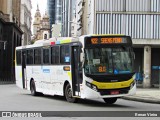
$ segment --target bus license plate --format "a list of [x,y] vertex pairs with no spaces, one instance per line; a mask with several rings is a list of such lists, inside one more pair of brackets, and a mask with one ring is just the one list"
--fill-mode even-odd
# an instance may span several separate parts
[[119,94],[119,91],[111,91],[110,93],[111,95],[115,95]]

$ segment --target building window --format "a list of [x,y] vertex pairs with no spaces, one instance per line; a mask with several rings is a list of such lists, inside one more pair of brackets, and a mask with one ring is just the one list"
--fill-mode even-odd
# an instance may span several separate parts
[[47,34],[44,34],[44,39],[47,39]]

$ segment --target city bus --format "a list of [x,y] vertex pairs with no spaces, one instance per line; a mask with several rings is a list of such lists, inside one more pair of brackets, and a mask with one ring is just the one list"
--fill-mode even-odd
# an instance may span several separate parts
[[32,95],[35,96],[40,94],[55,95],[64,96],[68,102],[77,102],[78,99],[103,99],[106,104],[112,104],[116,102],[118,98],[129,95],[134,95],[136,91],[135,73],[133,69],[134,65],[134,54],[132,46],[132,40],[130,36],[122,35],[96,35],[85,35],[78,37],[57,38],[53,38],[48,40],[39,40],[32,45],[22,46],[16,48],[16,58],[15,62],[16,76],[16,85],[23,89],[30,90]]

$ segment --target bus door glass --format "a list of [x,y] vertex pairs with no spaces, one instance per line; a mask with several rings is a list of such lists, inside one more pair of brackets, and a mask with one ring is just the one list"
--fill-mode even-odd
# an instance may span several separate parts
[[80,61],[80,47],[78,46],[72,46],[72,55],[71,53],[72,57],[72,64],[71,62],[72,66],[72,80],[73,92],[73,96],[77,96],[78,95],[79,97],[79,94],[77,94],[75,93],[78,92],[79,93],[80,91],[80,85],[82,82],[81,71],[80,66],[81,68]]
[[22,51],[22,80],[23,88],[27,88],[27,79],[26,76],[27,78],[26,73],[26,51]]

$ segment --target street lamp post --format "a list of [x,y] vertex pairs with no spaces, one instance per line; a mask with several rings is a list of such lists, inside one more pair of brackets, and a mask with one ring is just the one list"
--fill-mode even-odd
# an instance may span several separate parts
[[110,24],[111,23],[110,28],[110,32],[112,35],[112,28],[113,30],[112,25],[113,22],[112,19],[113,21],[112,16],[113,16],[112,13],[113,15],[112,10],[112,0],[110,2],[110,3],[111,15],[110,13],[111,17],[110,20],[111,20]]

